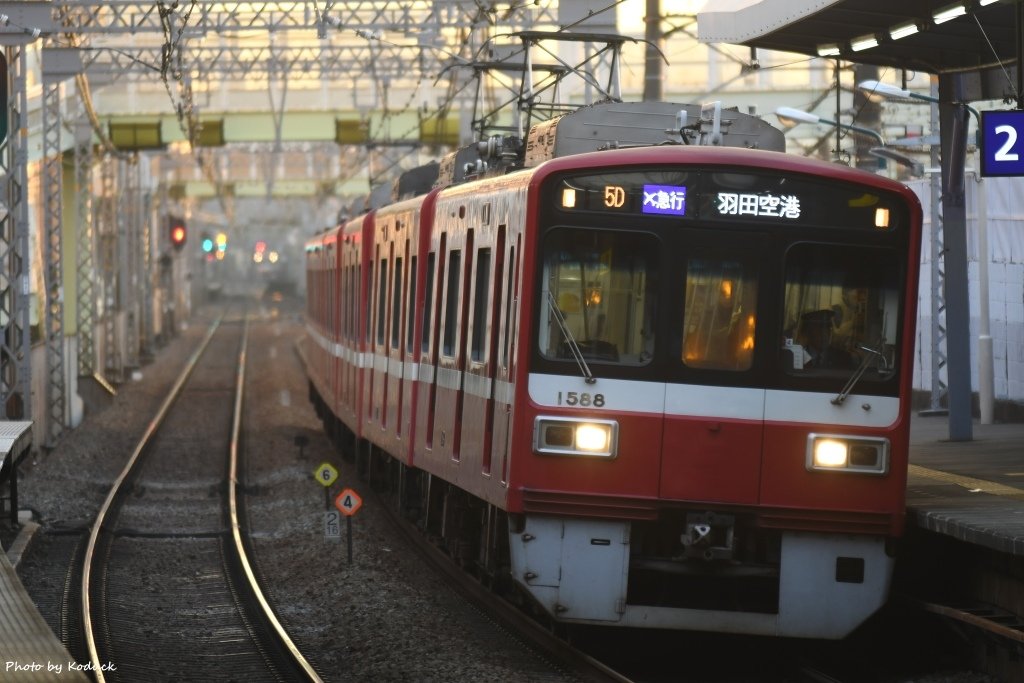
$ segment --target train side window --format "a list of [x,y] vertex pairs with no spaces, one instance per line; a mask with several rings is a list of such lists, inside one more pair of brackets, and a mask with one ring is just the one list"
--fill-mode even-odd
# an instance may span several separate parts
[[514,284],[515,272],[517,267],[516,254],[516,248],[514,244],[510,249],[508,264],[505,300],[504,323],[503,327],[504,339],[501,362],[504,367],[508,367],[510,348],[510,344],[512,336],[511,324],[512,304],[514,300]]
[[416,287],[418,274],[417,269],[417,256],[412,256],[410,260],[410,266],[408,278],[408,290],[406,324],[406,340],[405,344],[407,353],[413,353],[415,311],[416,303]]
[[369,265],[369,270],[367,283],[368,287],[365,298],[365,321],[362,322],[364,342],[368,347],[372,339],[375,283],[376,281],[375,264],[372,260]]
[[430,252],[428,255],[425,288],[424,292],[425,302],[423,314],[423,322],[421,334],[421,351],[424,355],[429,351],[432,317],[431,317],[434,306],[434,294],[433,296],[435,274],[436,258],[436,252]]
[[447,267],[447,282],[445,295],[444,330],[442,350],[444,355],[448,357],[454,357],[455,353],[456,335],[461,276],[461,250],[452,250],[449,255]]
[[351,264],[348,268],[348,295],[348,340],[351,343],[356,341],[356,335],[358,312],[357,308],[358,296],[358,268]]
[[367,334],[370,334],[370,297],[366,295],[367,303],[367,321],[365,324],[359,316],[363,313],[359,306],[360,302],[364,299],[364,292],[362,292],[362,264],[360,263],[354,266],[352,270],[352,343],[357,344],[359,340],[359,335],[362,334],[362,324],[367,326]]
[[480,248],[477,252],[476,277],[474,292],[472,328],[471,359],[475,361],[484,361],[484,355],[486,332],[486,316],[489,300],[488,291],[490,278],[491,260],[491,248]]
[[343,338],[344,322],[344,300],[345,292],[344,271],[340,263],[335,265],[334,272],[334,280],[333,284],[334,290],[334,304],[337,323],[337,334],[339,339]]
[[349,265],[345,268],[344,278],[345,292],[344,296],[345,302],[345,339],[351,343],[354,325],[353,318],[355,314],[353,308],[353,266]]
[[757,293],[757,265],[753,258],[739,259],[734,255],[719,257],[708,254],[699,254],[687,259],[686,290],[683,311],[683,339],[682,360],[687,366],[696,368],[739,371],[747,370],[752,366],[755,336]]
[[401,299],[402,291],[401,280],[403,273],[403,258],[398,256],[395,260],[394,274],[392,288],[391,340],[391,347],[396,350],[399,348],[400,334],[401,310]]
[[377,313],[376,321],[377,323],[377,345],[383,345],[384,343],[386,308],[388,264],[386,259],[381,259],[379,263],[378,276]]

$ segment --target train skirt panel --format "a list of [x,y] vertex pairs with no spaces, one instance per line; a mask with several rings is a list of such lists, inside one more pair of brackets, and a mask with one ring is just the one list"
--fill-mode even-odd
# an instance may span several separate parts
[[660,567],[659,596],[656,600],[650,586],[652,564],[641,557],[631,557],[631,522],[527,516],[523,529],[511,534],[512,577],[549,613],[565,623],[729,632],[771,636],[836,639],[846,636],[884,604],[888,594],[894,561],[886,552],[884,538],[869,536],[784,532],[780,534],[778,559],[774,565],[745,567],[725,561],[690,568],[680,561],[675,568]]

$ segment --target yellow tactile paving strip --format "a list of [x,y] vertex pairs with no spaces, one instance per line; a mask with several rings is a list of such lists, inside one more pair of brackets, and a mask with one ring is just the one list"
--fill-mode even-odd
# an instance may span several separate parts
[[994,482],[926,468],[921,466],[910,464],[908,468],[908,475],[912,477],[916,476],[925,478],[933,481],[960,486],[972,492],[986,493],[1018,500],[1024,500],[1024,489],[1017,488]]

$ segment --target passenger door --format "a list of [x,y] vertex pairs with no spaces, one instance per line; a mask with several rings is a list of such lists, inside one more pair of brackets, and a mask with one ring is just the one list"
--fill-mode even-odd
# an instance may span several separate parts
[[763,251],[758,247],[758,235],[732,235],[723,244],[723,237],[704,243],[690,241],[682,248],[683,283],[681,345],[676,351],[682,364],[681,380],[667,384],[660,494],[663,498],[739,504],[757,504],[759,496],[764,432],[765,391],[755,364],[755,339],[766,339],[768,330],[757,330],[760,298],[766,296],[761,279]]

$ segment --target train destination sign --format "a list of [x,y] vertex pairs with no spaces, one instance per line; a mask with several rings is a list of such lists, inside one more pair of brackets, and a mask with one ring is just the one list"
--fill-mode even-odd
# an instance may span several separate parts
[[[850,229],[893,232],[910,219],[896,196],[876,191],[869,185],[842,185],[780,172],[740,172],[733,170],[696,170],[683,167],[609,174],[597,173],[562,178],[552,197],[558,209],[575,213],[629,214],[646,216],[655,219],[705,220],[743,225],[758,223],[827,229]],[[1022,122],[1021,152],[1024,156],[1024,122]]]
[[686,186],[656,185],[644,184],[643,189],[642,213],[677,215],[685,216]]
[[756,194],[744,193],[718,192],[717,197],[717,210],[720,215],[737,216],[756,216],[796,219],[801,218],[800,198],[794,195],[776,195],[768,192]]

